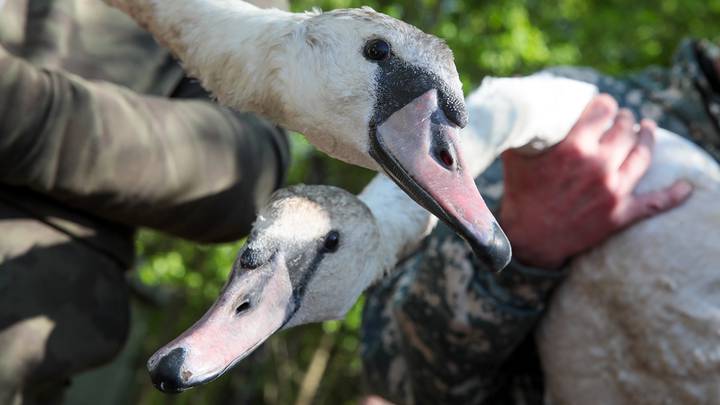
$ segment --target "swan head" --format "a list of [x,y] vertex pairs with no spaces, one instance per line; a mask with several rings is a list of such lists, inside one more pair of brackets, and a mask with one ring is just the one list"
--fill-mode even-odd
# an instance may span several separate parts
[[367,8],[326,12],[310,16],[304,20],[294,38],[296,45],[292,66],[286,66],[288,82],[283,86],[294,90],[285,94],[295,107],[292,122],[316,146],[328,154],[350,163],[386,172],[415,201],[452,227],[469,242],[478,256],[494,269],[502,269],[510,259],[509,242],[482,200],[462,152],[459,133],[468,120],[461,84],[451,51],[443,41],[410,25]]
[[147,363],[154,385],[165,392],[178,392],[215,379],[249,354],[276,331],[302,324],[342,318],[357,300],[361,293],[374,279],[382,265],[378,257],[380,233],[375,219],[367,206],[353,194],[335,187],[299,185],[279,190],[261,211],[246,244],[237,257],[228,281],[216,302],[198,322],[176,339],[156,352]]

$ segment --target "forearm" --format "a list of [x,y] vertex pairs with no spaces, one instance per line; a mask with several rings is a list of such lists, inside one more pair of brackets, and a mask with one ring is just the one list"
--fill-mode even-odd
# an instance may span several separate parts
[[[48,74],[35,68],[21,59],[13,56],[0,46],[0,116],[0,181],[4,182],[23,183],[38,176],[35,162],[44,160],[45,145],[41,144],[40,134],[45,130],[48,123],[44,118],[52,114],[58,107],[53,99],[54,87],[57,85]],[[45,143],[53,142],[53,139],[46,139]]]
[[3,55],[2,62],[18,80],[3,80],[0,97],[3,101],[0,122],[4,136],[0,142],[0,182],[25,186],[49,195],[64,203],[112,220],[132,225],[153,227],[181,236],[203,241],[237,239],[250,227],[257,203],[262,203],[277,186],[287,163],[280,157],[284,141],[282,132],[270,124],[249,115],[233,113],[204,100],[173,100],[139,95],[124,88],[107,83],[90,82],[62,72],[42,71],[16,58]]

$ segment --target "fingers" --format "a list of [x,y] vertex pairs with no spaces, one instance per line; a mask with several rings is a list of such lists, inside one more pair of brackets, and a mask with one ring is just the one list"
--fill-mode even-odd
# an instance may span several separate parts
[[640,180],[648,170],[652,161],[652,153],[655,142],[655,135],[656,125],[654,121],[648,120],[643,120],[637,137],[637,141],[625,158],[618,170],[619,177],[617,192],[621,195],[631,194]]
[[600,146],[603,153],[608,157],[607,162],[609,168],[613,170],[619,168],[638,141],[638,137],[635,127],[636,121],[632,112],[624,108],[619,110],[611,128],[606,131],[600,139]]
[[607,130],[616,114],[618,107],[617,102],[610,96],[606,94],[600,94],[593,99],[588,105],[578,119],[576,123],[568,134],[566,139],[580,142],[586,144],[593,144],[598,142],[603,133]]
[[626,201],[619,206],[615,219],[615,225],[619,228],[623,228],[636,222],[668,210],[677,206],[683,202],[691,195],[693,189],[692,184],[685,180],[680,180],[665,189],[644,194],[639,196],[626,198]]

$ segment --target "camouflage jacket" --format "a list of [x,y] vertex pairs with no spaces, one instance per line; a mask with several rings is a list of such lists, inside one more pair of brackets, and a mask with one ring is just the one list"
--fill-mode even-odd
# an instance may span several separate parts
[[[368,293],[363,316],[362,356],[368,390],[397,403],[518,404],[541,404],[543,400],[543,384],[539,361],[532,337],[534,327],[541,317],[551,291],[563,278],[563,272],[530,268],[514,262],[499,275],[484,270],[463,241],[444,226],[439,226],[426,240],[421,250],[401,264],[394,274]],[[686,41],[680,47],[671,69],[652,68],[617,80],[590,69],[568,67],[549,69],[554,74],[593,83],[640,116],[655,119],[661,126],[691,139],[720,159],[720,83],[711,71],[713,60],[720,67],[720,49],[707,42]],[[496,161],[476,182],[491,207],[497,207],[502,194],[501,165]]]
[[102,249],[123,262],[132,261],[132,242],[128,236],[134,226],[148,226],[194,240],[209,242],[236,239],[245,235],[254,219],[256,209],[282,181],[288,162],[288,145],[283,131],[253,115],[233,112],[214,104],[196,82],[188,79],[173,58],[127,16],[97,0],[8,0],[0,5],[0,206],[11,206],[78,237],[93,233]]

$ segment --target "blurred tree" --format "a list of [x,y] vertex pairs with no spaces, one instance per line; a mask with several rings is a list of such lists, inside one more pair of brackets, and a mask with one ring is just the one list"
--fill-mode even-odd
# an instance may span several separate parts
[[[453,50],[466,92],[478,85],[485,75],[526,74],[550,65],[571,64],[591,66],[612,74],[620,74],[654,64],[668,64],[676,46],[683,37],[690,36],[720,40],[720,0],[638,0],[631,2],[620,0],[417,0],[320,0],[295,0],[292,5],[297,12],[317,6],[325,10],[367,5],[408,22],[445,39]],[[195,321],[210,304],[225,281],[241,242],[216,246],[199,246],[143,230],[138,237],[138,266],[131,278],[139,295],[164,303],[147,304],[137,300],[134,309],[136,327],[146,332],[138,338],[137,350],[129,357],[135,366],[135,384],[131,390],[132,404],[238,404],[242,403],[299,404],[319,403],[332,404],[355,403],[361,392],[360,363],[357,355],[361,305],[357,305],[344,321],[298,328],[277,335],[231,373],[208,385],[177,396],[166,396],[153,389],[144,368],[145,361],[155,349],[171,340]],[[368,171],[348,166],[319,154],[296,134],[292,137],[293,161],[288,182],[335,184],[357,193],[373,174]],[[153,289],[149,294],[142,293],[148,288]]]

